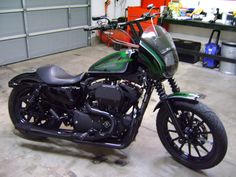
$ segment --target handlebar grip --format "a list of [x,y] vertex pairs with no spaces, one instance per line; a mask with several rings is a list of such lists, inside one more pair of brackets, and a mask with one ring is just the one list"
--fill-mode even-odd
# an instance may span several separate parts
[[92,17],[92,20],[95,21],[100,20],[105,18],[103,17]]
[[92,26],[84,27],[83,30],[86,31],[100,30],[104,30],[102,31],[108,30],[113,28],[109,25],[104,25],[102,26]]
[[99,27],[96,27],[91,26],[87,27],[84,27],[83,30],[86,31],[90,31],[99,29]]
[[124,26],[128,24],[125,22],[121,22],[117,24],[120,26]]

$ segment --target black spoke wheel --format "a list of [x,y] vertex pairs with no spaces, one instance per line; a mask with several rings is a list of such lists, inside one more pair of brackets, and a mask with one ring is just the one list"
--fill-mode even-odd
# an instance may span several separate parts
[[180,101],[170,103],[172,104],[172,108],[179,123],[182,131],[184,135],[184,137],[179,136],[173,123],[165,108],[162,106],[157,116],[157,120],[156,122],[158,134],[162,143],[167,150],[177,161],[190,168],[195,169],[205,169],[210,168],[216,165],[221,162],[225,155],[227,150],[227,138],[225,130],[222,123],[214,112],[205,105],[201,103],[194,104],[192,103]]
[[[31,124],[42,128],[55,129],[59,128],[60,124],[60,123],[56,121],[42,105],[41,103],[42,101],[40,97],[36,97],[33,102],[31,101],[33,93],[35,89],[35,88],[26,85],[22,85],[17,87],[13,89],[9,98],[8,107],[9,105],[9,111],[10,117],[14,125],[18,123],[22,123]],[[31,135],[30,132],[21,130],[20,131],[23,135],[25,137],[29,139],[43,139],[46,137],[40,137],[35,135]]]

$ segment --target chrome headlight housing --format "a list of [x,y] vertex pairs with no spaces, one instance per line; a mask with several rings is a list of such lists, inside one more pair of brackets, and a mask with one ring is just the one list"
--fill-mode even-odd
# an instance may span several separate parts
[[164,73],[164,77],[169,78],[173,76],[176,72],[178,67],[179,60],[178,55],[176,49],[172,49],[170,50],[163,55],[163,58],[166,68]]

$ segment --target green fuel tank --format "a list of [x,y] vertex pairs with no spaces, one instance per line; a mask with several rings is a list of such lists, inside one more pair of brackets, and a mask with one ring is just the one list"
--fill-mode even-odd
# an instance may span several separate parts
[[88,73],[122,73],[126,72],[127,69],[129,64],[130,63],[134,60],[129,57],[129,53],[125,51],[120,51],[107,56],[101,59],[95,63],[89,68]]

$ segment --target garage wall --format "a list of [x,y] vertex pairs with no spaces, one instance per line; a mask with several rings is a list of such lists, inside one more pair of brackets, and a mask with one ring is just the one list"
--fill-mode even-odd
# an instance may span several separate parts
[[[109,6],[108,7],[108,14],[109,18],[117,18],[121,16],[125,16],[125,8],[127,8],[129,6],[140,6],[141,4],[141,0],[119,0],[117,3],[116,0],[111,0],[111,2]],[[92,16],[100,16],[105,15],[105,8],[104,6],[105,0],[91,0],[91,4],[92,12],[91,10]]]
[[0,31],[0,65],[11,63],[27,59],[59,52],[82,47],[87,46],[89,42],[89,37],[88,32],[83,32],[83,27],[90,24],[90,0],[18,0],[1,0],[0,7],[0,22],[1,26]]
[[98,0],[100,1],[96,0],[91,0],[91,12],[92,16],[101,16],[105,14],[105,5],[104,7],[105,0]]
[[120,0],[117,2],[114,0],[115,1],[111,1],[111,3],[108,8],[108,14],[110,18],[117,18],[123,16],[125,16],[125,9],[129,6],[141,6],[141,0]]

